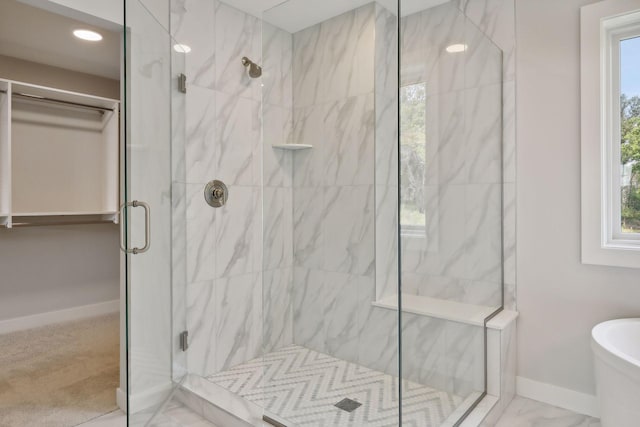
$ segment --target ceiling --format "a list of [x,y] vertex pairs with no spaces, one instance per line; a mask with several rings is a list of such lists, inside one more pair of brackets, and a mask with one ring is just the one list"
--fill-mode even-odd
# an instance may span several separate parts
[[[120,79],[120,33],[109,31],[60,15],[49,12],[42,9],[26,5],[14,0],[0,0],[2,11],[0,15],[0,55],[4,55],[57,67],[114,79]],[[79,28],[91,29],[103,34],[103,40],[95,43],[79,40],[72,35],[73,30]]]
[[[0,0],[2,11],[0,15],[0,54],[30,61],[114,79],[120,79],[120,32],[107,30],[81,21],[22,3],[30,0]],[[260,17],[274,25],[289,32],[294,33],[343,13],[371,2],[371,0],[221,0],[226,3],[255,16]],[[401,0],[403,16],[444,3],[451,0]],[[101,42],[93,43],[76,39],[71,32],[78,28],[92,29],[101,33],[104,38]],[[394,13],[399,0],[377,0]]]
[[[255,16],[261,17],[266,21],[290,33],[294,33],[371,2],[372,0],[250,0],[222,0],[226,3]],[[403,16],[415,13],[449,1],[450,0],[401,0],[401,11]],[[383,6],[395,13],[398,7],[399,0],[376,0]]]

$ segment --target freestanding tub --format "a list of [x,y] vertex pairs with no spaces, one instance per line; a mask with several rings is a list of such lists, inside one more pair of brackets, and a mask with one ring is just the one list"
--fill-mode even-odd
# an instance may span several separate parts
[[640,427],[640,318],[638,319],[621,319],[604,322],[594,327],[592,331],[592,347],[594,355],[595,374],[602,427]]

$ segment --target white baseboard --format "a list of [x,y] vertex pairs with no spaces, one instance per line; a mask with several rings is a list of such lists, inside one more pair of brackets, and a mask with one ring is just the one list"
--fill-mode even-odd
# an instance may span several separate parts
[[542,402],[578,413],[595,417],[599,417],[598,404],[596,396],[583,393],[546,383],[544,383],[518,376],[516,379],[516,393],[521,396]]
[[116,391],[116,402],[117,406],[124,412],[127,413],[127,398],[126,394],[122,388],[118,387]]
[[120,300],[114,300],[101,303],[81,306],[63,310],[4,320],[0,320],[0,334],[8,333],[64,322],[82,319],[117,312],[120,310]]

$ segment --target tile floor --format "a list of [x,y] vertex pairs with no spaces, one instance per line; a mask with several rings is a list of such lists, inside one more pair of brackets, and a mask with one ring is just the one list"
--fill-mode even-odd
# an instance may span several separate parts
[[[496,427],[601,427],[598,419],[593,418],[532,400],[516,396],[496,425]],[[154,423],[154,427],[217,427],[178,404],[169,407],[165,413],[168,419],[158,419],[158,423]],[[119,411],[104,416],[77,427],[126,427],[126,419],[123,413]]]
[[[341,427],[397,427],[399,407],[397,378],[380,372],[296,345],[291,345],[209,377],[208,380],[266,409],[267,413],[300,427],[314,426]],[[465,400],[461,397],[409,381],[403,381],[403,424],[407,426],[426,427],[438,426]],[[346,398],[350,399],[362,405],[352,412],[339,409],[334,405]]]
[[124,412],[118,410],[102,416],[77,426],[75,427],[126,427],[126,417]]
[[600,427],[600,420],[587,416],[574,413],[570,411],[525,398],[520,397],[516,397],[507,408],[505,412],[495,427]]
[[[193,412],[182,405],[175,403],[171,403],[166,409],[163,414],[159,415],[149,427],[216,427],[216,426]],[[126,427],[126,417],[123,411],[115,411],[76,427]],[[139,425],[145,425],[144,421]]]

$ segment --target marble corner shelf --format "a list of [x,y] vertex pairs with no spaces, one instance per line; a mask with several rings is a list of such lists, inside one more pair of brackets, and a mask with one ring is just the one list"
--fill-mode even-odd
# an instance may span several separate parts
[[307,144],[278,144],[276,145],[272,145],[273,148],[287,150],[295,151],[298,150],[310,149],[314,146]]

